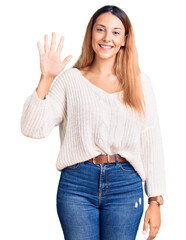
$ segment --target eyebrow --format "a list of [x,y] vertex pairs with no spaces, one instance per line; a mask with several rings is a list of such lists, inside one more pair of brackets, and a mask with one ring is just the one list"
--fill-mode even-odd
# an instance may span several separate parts
[[[95,26],[99,25],[103,27],[105,27],[105,25],[99,24],[98,24]],[[121,28],[117,27],[113,28],[116,29],[120,29],[123,30]]]

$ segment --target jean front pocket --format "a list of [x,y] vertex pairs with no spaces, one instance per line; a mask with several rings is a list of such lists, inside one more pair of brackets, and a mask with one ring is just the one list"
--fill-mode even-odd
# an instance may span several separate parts
[[77,163],[66,167],[66,169],[72,170],[76,170],[80,168],[79,167],[82,165],[79,163]]
[[126,162],[119,162],[119,166],[121,170],[125,172],[130,173],[136,172],[136,171],[132,165],[131,165],[129,161],[124,161]]

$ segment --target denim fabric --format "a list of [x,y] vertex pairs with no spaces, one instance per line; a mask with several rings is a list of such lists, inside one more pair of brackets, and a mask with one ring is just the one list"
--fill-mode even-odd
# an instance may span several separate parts
[[62,169],[59,181],[56,198],[56,202],[57,212],[63,232],[65,240],[135,240],[144,208],[144,196],[141,178],[129,162],[119,162],[116,153],[115,155],[116,163],[111,163],[95,164],[91,162],[87,161],[75,164]]

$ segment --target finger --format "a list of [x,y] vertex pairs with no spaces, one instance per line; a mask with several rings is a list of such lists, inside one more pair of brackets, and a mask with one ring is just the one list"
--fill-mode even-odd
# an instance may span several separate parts
[[152,240],[154,239],[149,236],[147,240]]
[[41,44],[38,40],[37,43],[37,45],[40,57],[43,53],[42,48],[41,45]]
[[145,217],[144,222],[143,230],[143,234],[147,234],[146,233],[148,229],[148,221],[147,217]]
[[59,44],[57,48],[57,52],[60,56],[63,48],[64,40],[64,36],[61,36]]
[[49,45],[48,40],[48,36],[49,35],[45,34],[44,39],[44,47],[45,53],[48,53],[49,51]]
[[73,55],[70,55],[68,56],[64,59],[62,63],[62,67],[65,68],[65,67],[70,60],[71,60],[72,56]]
[[158,230],[156,227],[150,227],[149,240],[154,239],[156,237]]
[[56,41],[56,36],[55,32],[52,32],[52,37],[50,49],[51,51],[55,51]]
[[155,238],[156,236],[156,231],[153,229],[151,229],[149,235],[148,240],[151,240]]

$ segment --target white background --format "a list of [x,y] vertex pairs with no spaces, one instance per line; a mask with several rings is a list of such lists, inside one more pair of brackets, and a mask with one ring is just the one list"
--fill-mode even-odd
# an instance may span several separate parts
[[[147,0],[83,1],[41,0],[33,1],[14,0],[1,3],[0,10],[1,35],[0,40],[1,91],[0,98],[0,136],[1,140],[0,153],[0,239],[7,240],[17,239],[22,240],[63,239],[63,235],[56,211],[56,195],[60,172],[56,169],[55,164],[59,148],[59,138],[58,127],[54,128],[51,134],[46,139],[31,139],[22,135],[20,129],[20,121],[23,104],[25,100],[34,90],[39,82],[40,76],[39,56],[36,41],[40,41],[43,48],[44,40],[44,34],[48,33],[50,42],[52,30],[57,33],[57,45],[61,35],[65,35],[65,40],[62,55],[62,59],[71,54],[74,56],[65,68],[71,67],[76,61],[80,54],[85,32],[89,19],[98,8],[108,4],[113,4],[122,8],[127,14],[133,26],[141,71],[145,72],[151,79],[156,97],[162,133],[165,155],[167,190],[165,197],[165,204],[161,208],[162,224],[156,239],[183,239],[185,231],[185,218],[182,220],[186,213],[185,204],[185,149],[186,117],[185,113],[186,93],[186,76],[185,72],[186,58],[186,42],[185,25],[186,19],[184,1],[162,1],[158,0],[154,1]],[[145,208],[138,231],[137,240],[147,239],[148,234],[142,235],[144,217],[147,206],[147,198],[145,194]]]

